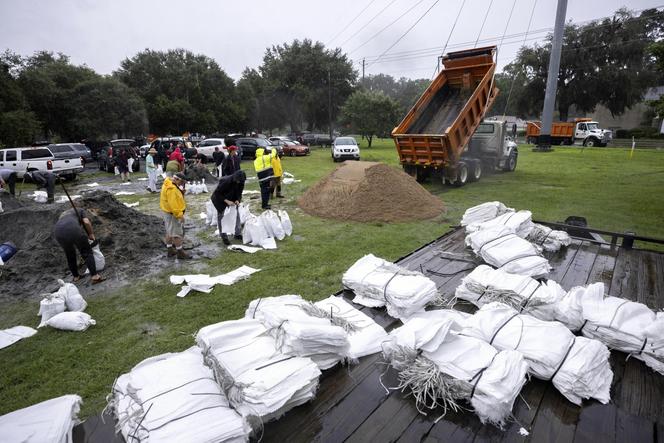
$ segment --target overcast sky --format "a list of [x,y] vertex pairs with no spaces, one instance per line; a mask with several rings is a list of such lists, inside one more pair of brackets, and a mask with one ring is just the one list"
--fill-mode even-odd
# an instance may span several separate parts
[[[108,74],[118,68],[121,61],[147,48],[158,50],[183,48],[214,58],[231,78],[238,79],[245,67],[258,68],[267,47],[306,38],[344,49],[361,73],[361,59],[366,58],[366,74],[386,73],[396,77],[430,78],[436,66],[436,58],[449,38],[448,50],[472,48],[479,36],[478,45],[499,44],[503,33],[507,35],[499,52],[499,66],[512,60],[524,37],[526,31],[531,13],[535,7],[527,43],[531,44],[547,35],[545,31],[553,28],[557,1],[553,0],[345,0],[247,0],[243,1],[201,0],[180,1],[170,0],[0,0],[0,15],[3,19],[0,47],[28,56],[39,49],[68,54],[74,64],[84,64],[103,74]],[[621,7],[637,10],[664,5],[664,0],[569,0],[566,21],[583,22],[611,15]],[[491,3],[484,29],[481,25]],[[461,13],[453,31],[452,27],[461,8]],[[513,5],[513,13],[507,25]]]

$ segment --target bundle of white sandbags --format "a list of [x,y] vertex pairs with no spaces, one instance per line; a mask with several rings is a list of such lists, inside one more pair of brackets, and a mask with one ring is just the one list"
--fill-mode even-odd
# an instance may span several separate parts
[[348,357],[349,343],[347,330],[353,328],[352,324],[344,322],[333,323],[326,312],[297,295],[282,295],[284,296],[260,298],[252,301],[246,310],[245,318],[258,320],[267,328],[271,336],[275,339],[277,347],[283,354],[301,357],[308,357],[316,363],[320,369],[327,369]]
[[351,325],[351,327],[347,328],[349,347],[346,355],[351,359],[357,359],[364,356],[373,354],[381,351],[381,345],[387,338],[387,334],[384,329],[368,316],[351,305],[340,297],[336,296],[331,296],[313,304],[329,315],[334,322],[340,320]]
[[419,272],[408,270],[397,265],[377,257],[372,254],[368,254],[356,261],[344,274],[342,280],[344,286],[354,292],[355,296],[352,302],[369,307],[380,307],[385,306],[390,316],[403,320],[420,311],[437,297],[437,288],[433,281]]
[[46,296],[41,300],[38,314],[42,318],[38,328],[45,326],[49,326],[58,329],[72,331],[84,331],[90,326],[96,324],[95,320],[88,314],[83,312],[87,307],[87,303],[82,296],[75,285],[70,283],[66,283],[62,280],[58,280],[60,287],[56,292]]
[[0,416],[0,440],[7,442],[35,443],[50,442],[64,443],[72,441],[73,428],[78,422],[77,416],[80,409],[81,399],[78,395],[66,395],[52,399]]
[[292,223],[286,211],[281,210],[276,213],[271,210],[266,210],[259,217],[251,214],[248,215],[244,224],[243,237],[243,243],[261,247],[265,249],[276,249],[276,240],[283,240],[286,236],[290,236],[293,230]]
[[505,303],[522,313],[531,315],[541,320],[552,321],[559,321],[572,330],[579,330],[583,322],[582,310],[580,305],[574,297],[569,297],[566,292],[559,284],[552,280],[540,282],[528,276],[509,273],[499,269],[494,269],[486,265],[480,265],[462,279],[461,283],[456,289],[455,293],[456,297],[470,302],[479,307],[494,301]]
[[604,343],[609,347],[629,354],[642,361],[648,366],[659,373],[664,375],[664,312],[656,313],[643,304],[611,296],[605,296],[603,283],[595,283],[584,287],[575,287],[570,290],[570,294],[578,300],[582,307],[585,322],[581,330],[584,336],[596,339]]
[[464,333],[485,341],[500,350],[514,350],[520,352],[528,362],[531,375],[544,380],[551,380],[555,387],[569,400],[579,406],[585,398],[593,398],[605,404],[610,400],[610,388],[613,375],[608,361],[609,351],[603,343],[583,337],[575,337],[562,323],[543,321],[529,315],[520,314],[509,306],[496,301],[483,306],[472,316],[465,320]]
[[512,273],[531,276],[545,276],[551,269],[548,260],[542,256],[539,249],[534,245],[515,234],[512,228],[505,226],[494,226],[474,232],[466,236],[465,243],[488,264]]
[[129,372],[120,376],[115,382],[109,408],[117,418],[116,428],[126,441],[157,442],[179,442],[188,441],[211,442],[240,442],[247,441],[251,430],[245,419],[230,407],[228,400],[215,381],[211,370],[203,362],[203,357],[199,348],[193,347],[183,352],[163,354],[146,359],[137,365]]
[[460,222],[461,226],[467,226],[476,223],[481,223],[495,218],[509,211],[515,211],[511,208],[507,208],[503,203],[496,201],[491,202],[486,202],[476,206],[467,209],[464,213]]
[[218,323],[204,327],[196,335],[197,344],[203,351],[206,364],[213,370],[216,380],[229,399],[231,406],[244,417],[257,416],[264,421],[279,417],[292,408],[308,401],[314,397],[321,371],[310,358],[288,356],[280,352],[274,339],[262,323],[254,319],[241,319]]
[[515,234],[524,239],[530,232],[533,226],[532,217],[532,212],[525,210],[516,211],[512,210],[489,220],[479,223],[472,223],[466,226],[466,232],[469,233],[478,231],[498,226],[506,226],[511,228]]
[[399,373],[399,387],[402,391],[409,389],[415,397],[418,410],[442,407],[444,413],[461,408],[456,401],[463,400],[469,401],[482,423],[488,422],[502,426],[510,414],[515,400],[525,382],[528,365],[520,353],[512,350],[500,351],[483,341],[476,338],[458,334],[465,317],[461,312],[448,310],[435,310],[416,314],[390,333],[390,340],[383,344],[383,356]]

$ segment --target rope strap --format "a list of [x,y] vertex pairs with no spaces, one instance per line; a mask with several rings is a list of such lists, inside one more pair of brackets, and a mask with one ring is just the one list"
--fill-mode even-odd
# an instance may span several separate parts
[[255,319],[255,316],[258,308],[262,300],[262,298],[259,298],[254,309],[253,313],[252,318]]
[[624,302],[619,305],[616,309],[612,318],[608,326],[610,329],[616,317],[618,312],[625,304],[629,303],[629,300],[625,300]]
[[395,277],[399,274],[401,270],[397,270],[387,282],[384,287],[383,294],[384,299],[387,301],[387,290],[388,286]]
[[639,355],[643,353],[643,349],[644,350],[648,340],[648,338],[645,338],[641,348],[640,349],[637,355]]
[[510,233],[503,235],[495,238],[486,242],[481,245],[478,251],[478,253],[481,253],[485,246],[498,240],[509,237],[514,235],[516,234]]
[[492,358],[488,365],[478,371],[468,382],[472,382],[475,378],[476,379],[475,383],[474,383],[471,391],[469,400],[471,400],[473,397],[477,387],[484,373],[493,363],[495,359],[499,352],[497,350],[496,352]]
[[494,333],[489,343],[490,344],[492,345],[493,342],[500,331],[513,319],[519,315],[518,313],[515,313],[498,328]]
[[489,288],[487,285],[478,299],[475,301],[479,302],[485,295],[489,289]]
[[553,374],[549,380],[552,381],[562,367],[568,356],[575,343],[576,337],[577,336],[575,336],[571,344],[567,350],[562,360]]
[[518,256],[517,256],[509,260],[501,265],[501,267],[503,267],[513,262],[524,258],[533,257],[541,257],[540,255],[536,254],[526,254]]
[[516,212],[512,212],[509,216],[510,217],[507,217],[503,224],[504,226],[507,225],[507,224],[512,217],[516,214]]
[[525,302],[521,307],[519,312],[521,313],[528,305],[531,299],[531,298],[534,294],[542,285],[541,281],[540,283],[539,281],[537,285],[535,288],[525,300]]

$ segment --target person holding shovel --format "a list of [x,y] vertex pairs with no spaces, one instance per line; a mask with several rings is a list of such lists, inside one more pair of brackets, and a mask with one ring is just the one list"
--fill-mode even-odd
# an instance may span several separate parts
[[91,276],[91,280],[92,284],[97,284],[105,280],[97,271],[92,249],[95,239],[91,221],[85,209],[74,207],[63,212],[54,226],[53,232],[53,236],[63,249],[67,260],[68,267],[73,277],[74,282],[80,281],[81,277],[78,271],[77,257],[76,250],[80,253],[83,258]]
[[42,171],[36,170],[34,171],[29,171],[24,174],[24,177],[29,179],[36,184],[38,190],[44,188],[46,189],[47,195],[47,203],[54,203],[54,195],[55,189],[56,177],[53,173],[46,171]]

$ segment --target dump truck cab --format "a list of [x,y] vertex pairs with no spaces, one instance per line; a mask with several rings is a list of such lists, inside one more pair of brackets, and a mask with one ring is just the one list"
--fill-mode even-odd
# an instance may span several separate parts
[[[485,169],[501,169],[505,171],[513,171],[516,167],[518,155],[518,149],[517,145],[509,134],[506,121],[496,120],[484,120],[477,128],[470,140],[467,150],[462,155],[462,160],[467,162],[480,161]],[[471,180],[476,180],[480,177],[470,177]]]

